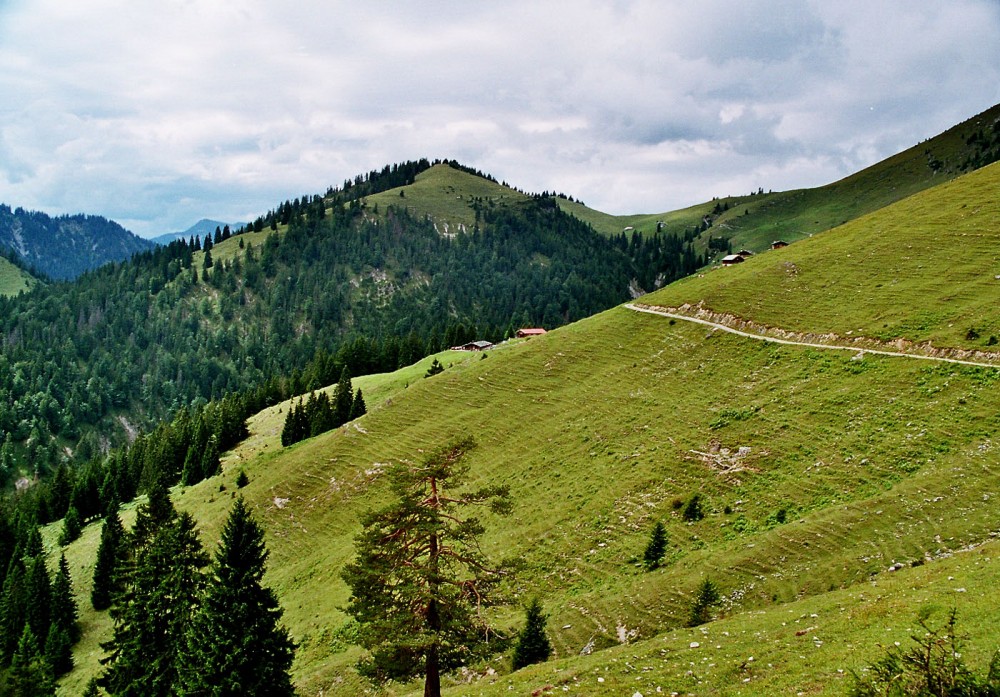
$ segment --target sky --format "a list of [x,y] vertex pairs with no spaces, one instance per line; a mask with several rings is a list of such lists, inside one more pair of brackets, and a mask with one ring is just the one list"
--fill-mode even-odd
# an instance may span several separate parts
[[229,222],[250,220],[289,198],[320,193],[372,168],[423,157],[455,159],[529,192],[560,191],[613,214],[665,212],[725,195],[823,185],[912,146],[1000,102],[1000,0],[641,0],[348,2],[322,0],[0,0],[0,202],[49,214],[103,214],[143,237],[184,230],[203,217]]

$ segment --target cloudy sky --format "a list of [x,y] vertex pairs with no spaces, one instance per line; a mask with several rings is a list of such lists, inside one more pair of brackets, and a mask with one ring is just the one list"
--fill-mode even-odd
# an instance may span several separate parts
[[663,212],[721,195],[826,184],[905,148],[1000,102],[1000,0],[641,0],[348,2],[332,0],[0,0],[0,202],[55,214],[83,212],[108,216],[144,237],[186,228],[202,217],[231,221],[250,219],[288,198],[318,192],[383,164],[418,158],[454,158],[529,191],[560,190],[608,213]]

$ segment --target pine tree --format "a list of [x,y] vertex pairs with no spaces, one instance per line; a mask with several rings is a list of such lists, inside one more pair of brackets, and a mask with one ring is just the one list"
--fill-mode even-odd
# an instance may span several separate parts
[[694,627],[709,622],[712,618],[711,609],[720,603],[721,597],[718,588],[710,579],[706,578],[700,585],[694,602],[692,606],[688,624],[689,627]]
[[363,396],[361,388],[358,388],[355,394],[352,405],[350,417],[351,421],[364,415],[367,413],[367,408]]
[[155,531],[146,546],[138,552],[125,589],[111,609],[111,616],[114,623],[112,639],[101,646],[109,653],[102,661],[107,667],[99,683],[112,695],[166,696],[172,694],[177,678],[179,652],[203,582],[200,570],[208,561],[197,535],[193,518],[186,512],[175,516],[173,521]]
[[44,554],[40,554],[29,562],[26,575],[26,619],[35,637],[47,637],[51,620],[51,605],[52,595],[51,582],[46,565]]
[[79,538],[82,530],[82,527],[78,510],[75,506],[70,505],[63,520],[63,525],[59,539],[59,544],[64,547]]
[[512,660],[512,668],[516,670],[532,664],[542,662],[548,659],[552,652],[552,648],[545,632],[547,617],[542,611],[542,606],[539,600],[535,597],[526,608],[526,621],[525,626],[519,633]]
[[55,685],[51,668],[42,654],[36,638],[29,625],[25,625],[21,633],[11,664],[9,685],[13,694],[19,697],[49,697],[55,695]]
[[657,568],[660,564],[666,552],[667,538],[665,527],[661,521],[657,521],[653,528],[650,539],[644,551],[644,563],[647,569],[650,570]]
[[52,599],[51,624],[65,631],[71,643],[75,643],[80,637],[80,630],[78,622],[78,611],[74,597],[68,563],[65,554],[61,554],[56,575],[52,585]]
[[346,423],[350,420],[350,416],[353,404],[354,396],[350,372],[346,365],[342,370],[341,375],[335,390],[333,402],[334,420],[334,427],[338,427]]
[[14,557],[10,561],[4,582],[2,596],[0,596],[0,664],[7,664],[18,648],[18,640],[26,624],[26,587],[25,570],[20,558]]
[[53,623],[50,627],[44,647],[44,656],[51,669],[53,676],[57,678],[71,671],[74,665],[72,655],[72,642],[67,632]]
[[294,694],[289,672],[294,655],[294,645],[285,628],[279,624],[282,612],[274,592],[261,585],[267,557],[263,532],[241,497],[236,500],[225,526],[201,606],[190,624],[181,657],[178,694],[223,697],[255,694],[280,696]]
[[116,501],[104,518],[94,571],[91,598],[92,607],[96,610],[104,610],[110,607],[115,594],[120,590],[119,576],[121,563],[124,557],[124,529],[118,513],[118,507]]
[[478,539],[485,530],[476,517],[460,518],[462,508],[487,507],[499,514],[509,513],[511,506],[507,487],[486,487],[474,492],[455,492],[469,470],[463,459],[475,443],[468,437],[431,452],[419,466],[396,465],[389,471],[390,482],[398,501],[365,516],[363,530],[356,539],[356,559],[345,567],[342,576],[352,591],[347,610],[360,624],[360,642],[371,654],[361,667],[363,673],[377,681],[425,676],[425,696],[440,696],[440,673],[479,658],[488,648],[489,629],[476,611],[479,604],[489,602],[493,587],[503,574],[480,554]]
[[424,377],[428,378],[438,374],[444,371],[443,365],[439,362],[436,356],[429,367],[425,373]]

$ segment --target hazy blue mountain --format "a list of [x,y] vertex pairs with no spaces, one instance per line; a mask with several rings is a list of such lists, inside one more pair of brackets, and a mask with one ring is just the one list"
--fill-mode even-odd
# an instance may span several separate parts
[[233,232],[240,227],[243,223],[229,223],[208,219],[202,219],[187,229],[183,231],[168,233],[151,238],[151,241],[161,245],[166,245],[179,239],[187,240],[190,238],[197,236],[203,240],[206,235],[212,235],[217,227],[221,228],[228,224]]
[[154,243],[136,236],[117,223],[102,217],[81,214],[53,217],[41,212],[29,211],[0,204],[0,245],[14,250],[26,266],[33,268],[54,279],[72,279],[87,271],[111,262],[130,259],[135,253],[152,248]]

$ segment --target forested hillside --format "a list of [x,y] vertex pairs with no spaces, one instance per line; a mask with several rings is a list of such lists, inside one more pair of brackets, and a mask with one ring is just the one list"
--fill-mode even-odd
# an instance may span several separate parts
[[630,283],[650,288],[693,271],[702,262],[682,238],[604,237],[559,210],[550,197],[534,197],[509,205],[482,205],[480,225],[463,235],[441,235],[429,218],[414,219],[404,208],[368,209],[358,196],[412,177],[412,170],[402,166],[385,174],[375,173],[342,189],[285,203],[238,234],[175,243],[87,273],[74,282],[56,283],[27,295],[0,301],[0,328],[4,349],[0,361],[0,427],[5,435],[0,451],[0,466],[5,479],[44,473],[68,458],[83,461],[184,407],[267,386],[275,399],[336,382],[344,365],[355,375],[397,368],[440,348],[477,338],[499,340],[519,325],[542,325],[550,328],[582,318],[628,299]]
[[0,204],[0,245],[16,252],[26,265],[53,279],[72,279],[87,271],[111,262],[128,259],[135,253],[152,248],[155,244],[134,235],[116,223],[99,216],[83,215],[52,217],[44,213],[17,208],[13,210],[7,205]]

